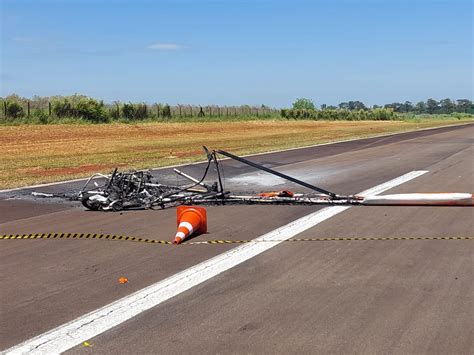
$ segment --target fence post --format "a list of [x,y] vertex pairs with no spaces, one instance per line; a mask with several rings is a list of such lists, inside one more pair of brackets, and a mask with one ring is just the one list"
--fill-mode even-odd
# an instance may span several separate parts
[[7,117],[7,102],[5,101],[3,102],[4,106],[4,113],[6,119]]
[[29,119],[30,115],[30,101],[27,101],[27,116]]
[[190,105],[190,114],[192,118],[193,116],[193,112],[192,105]]
[[179,109],[179,116],[181,119],[182,116],[182,112],[181,105],[178,105]]
[[49,117],[50,115],[51,117],[52,111],[52,107],[51,102],[48,102]]
[[209,117],[212,117],[212,107],[211,106],[207,106],[209,107]]

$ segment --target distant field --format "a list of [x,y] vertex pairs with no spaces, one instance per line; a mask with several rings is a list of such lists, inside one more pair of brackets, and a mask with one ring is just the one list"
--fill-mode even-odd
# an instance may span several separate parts
[[401,121],[247,121],[243,122],[163,123],[85,125],[64,124],[58,125],[0,126],[0,188],[9,188],[88,176],[95,172],[110,172],[114,167],[127,168],[149,168],[203,160],[201,146],[206,145],[212,148],[226,149],[238,154],[247,154],[308,145],[359,137],[365,137],[387,133],[405,131],[474,121],[451,118],[442,119],[421,119]]

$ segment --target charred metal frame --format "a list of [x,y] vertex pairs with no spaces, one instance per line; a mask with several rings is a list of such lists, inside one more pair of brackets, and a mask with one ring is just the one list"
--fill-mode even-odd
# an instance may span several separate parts
[[[37,197],[58,197],[79,200],[88,210],[119,211],[125,209],[146,209],[165,208],[180,205],[211,205],[240,204],[251,205],[255,204],[270,205],[348,205],[361,204],[362,198],[357,196],[342,196],[243,158],[222,150],[209,151],[208,147],[202,147],[207,157],[207,165],[200,179],[195,178],[176,168],[172,169],[175,173],[191,182],[191,184],[180,186],[167,185],[159,183],[149,170],[145,170],[121,172],[116,169],[109,176],[98,173],[90,177],[80,191],[67,194],[49,194],[38,192],[32,192]],[[317,192],[319,194],[293,194],[289,196],[276,193],[272,197],[264,194],[250,195],[234,195],[224,190],[223,182],[218,154],[222,155],[289,181]],[[210,185],[204,182],[212,165],[216,169],[217,179]],[[100,185],[97,180],[102,181]]]

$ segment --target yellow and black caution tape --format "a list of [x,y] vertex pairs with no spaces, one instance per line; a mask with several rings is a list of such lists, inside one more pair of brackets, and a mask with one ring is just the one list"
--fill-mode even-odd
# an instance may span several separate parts
[[[305,238],[293,238],[281,240],[276,240],[272,239],[266,240],[219,240],[191,241],[182,243],[182,245],[215,244],[239,244],[250,243],[273,242],[295,242],[338,241],[389,241],[412,240],[474,240],[474,237],[454,236],[438,237],[421,236],[417,237],[327,237]],[[104,234],[67,233],[43,233],[39,234],[16,234],[0,235],[0,240],[12,240],[23,239],[27,240],[36,239],[98,239],[114,241],[125,241],[167,245],[173,245],[173,241],[158,240],[139,237]]]
[[184,244],[231,244],[248,243],[271,242],[300,242],[333,241],[384,241],[407,240],[474,240],[474,237],[451,236],[453,237],[328,237],[306,238],[293,238],[281,240],[276,240],[272,239],[268,240],[213,240],[198,242],[190,242]]
[[74,233],[42,233],[40,234],[22,234],[0,235],[0,240],[30,239],[98,239],[118,241],[128,241],[148,243],[163,244],[174,244],[170,241],[158,240],[138,237],[104,234],[96,234]]

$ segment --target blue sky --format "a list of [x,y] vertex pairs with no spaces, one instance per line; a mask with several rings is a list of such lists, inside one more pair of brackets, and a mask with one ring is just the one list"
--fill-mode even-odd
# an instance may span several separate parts
[[172,104],[210,104],[231,105],[240,104],[288,106],[298,97],[308,97],[318,104],[334,104],[349,100],[360,100],[370,105],[409,100],[416,102],[428,98],[472,98],[472,30],[472,4],[470,0],[409,0],[241,1],[177,0],[173,1],[121,0],[1,0],[1,97],[14,92],[27,97],[34,95],[48,96],[80,93],[107,100],[166,102]]

